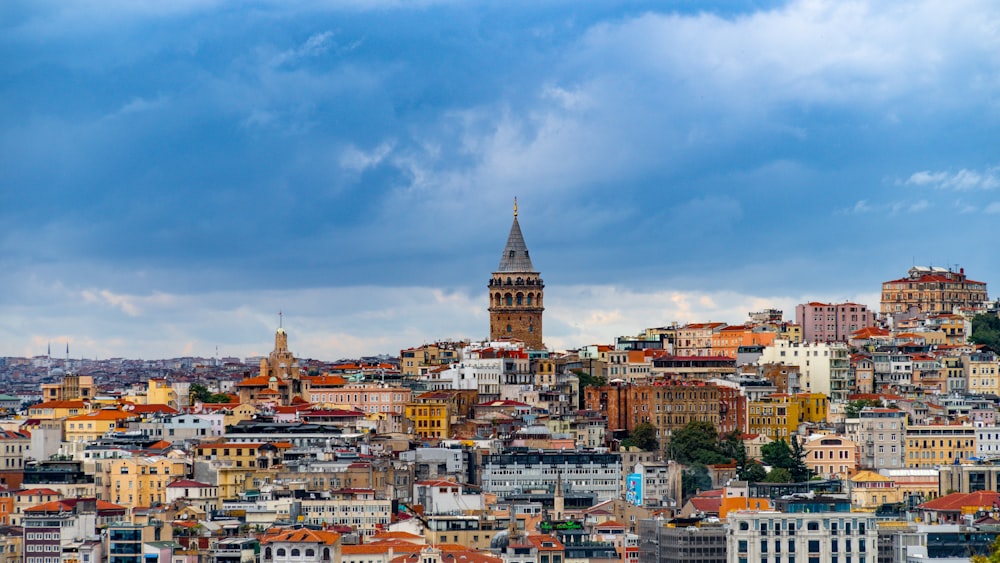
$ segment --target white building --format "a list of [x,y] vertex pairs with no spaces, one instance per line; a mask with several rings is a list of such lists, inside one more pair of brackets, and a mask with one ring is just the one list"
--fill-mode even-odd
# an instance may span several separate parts
[[414,484],[414,502],[424,507],[424,514],[430,515],[447,514],[466,514],[472,511],[484,511],[484,500],[482,494],[467,493],[462,484],[445,480],[435,479],[419,481]]
[[872,513],[828,512],[803,513],[799,512],[744,511],[729,514],[728,520],[730,527],[727,543],[728,561],[735,563],[866,563],[877,563],[877,530],[875,517]]
[[851,388],[849,354],[846,344],[840,343],[794,343],[787,340],[780,339],[765,348],[759,360],[759,365],[770,364],[793,365],[799,367],[801,392],[812,393],[821,393],[828,396],[832,402],[846,400]]

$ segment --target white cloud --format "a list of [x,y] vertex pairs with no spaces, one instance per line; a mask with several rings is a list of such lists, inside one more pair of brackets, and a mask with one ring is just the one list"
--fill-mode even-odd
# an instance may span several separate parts
[[982,190],[992,190],[1000,186],[1000,167],[992,167],[981,171],[962,169],[957,172],[934,171],[921,171],[914,173],[903,182],[904,185],[922,187],[930,187],[945,190],[961,191]]
[[396,141],[387,141],[380,144],[372,150],[367,152],[363,151],[352,144],[342,151],[340,158],[340,163],[343,168],[350,171],[358,173],[379,165],[392,151]]

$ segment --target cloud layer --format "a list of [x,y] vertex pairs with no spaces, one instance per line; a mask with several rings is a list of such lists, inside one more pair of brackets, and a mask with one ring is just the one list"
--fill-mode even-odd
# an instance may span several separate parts
[[[414,341],[468,333],[484,323],[477,297],[502,248],[514,195],[521,201],[522,228],[551,293],[557,338],[605,339],[644,327],[640,308],[587,305],[570,288],[595,288],[607,300],[685,295],[738,303],[715,318],[739,323],[758,295],[779,304],[829,295],[869,295],[916,262],[961,264],[978,279],[992,280],[1000,268],[978,248],[943,237],[914,237],[914,220],[961,224],[964,241],[988,231],[999,208],[996,139],[1000,82],[1000,8],[989,2],[878,2],[807,0],[735,8],[728,1],[663,11],[660,4],[570,3],[515,7],[452,2],[262,2],[240,11],[219,2],[79,2],[10,2],[0,23],[0,171],[0,334],[13,355],[59,335],[95,342],[119,334],[93,354],[169,356],[195,342],[270,342],[261,334],[226,340],[248,313],[269,320],[284,301],[361,292],[350,327],[317,320],[308,330],[331,346],[310,348],[334,357],[370,345],[372,353],[395,350],[399,318]],[[429,321],[422,302],[436,294],[471,298]],[[228,305],[203,318],[206,296]],[[75,296],[77,307],[49,292]]]

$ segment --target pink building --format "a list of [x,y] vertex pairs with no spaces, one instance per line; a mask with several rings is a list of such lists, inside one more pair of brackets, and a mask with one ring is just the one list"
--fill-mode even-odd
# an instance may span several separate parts
[[847,342],[853,333],[864,328],[875,326],[875,312],[868,310],[867,306],[860,304],[848,302],[836,304],[832,303],[809,302],[811,303],[796,305],[796,323],[802,326],[803,341],[808,343],[821,342]]

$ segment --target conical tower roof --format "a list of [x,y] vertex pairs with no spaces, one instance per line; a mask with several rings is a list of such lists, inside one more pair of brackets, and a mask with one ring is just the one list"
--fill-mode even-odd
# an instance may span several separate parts
[[530,259],[528,250],[519,225],[516,214],[515,215],[509,235],[496,273],[516,273],[535,272],[534,268]]

